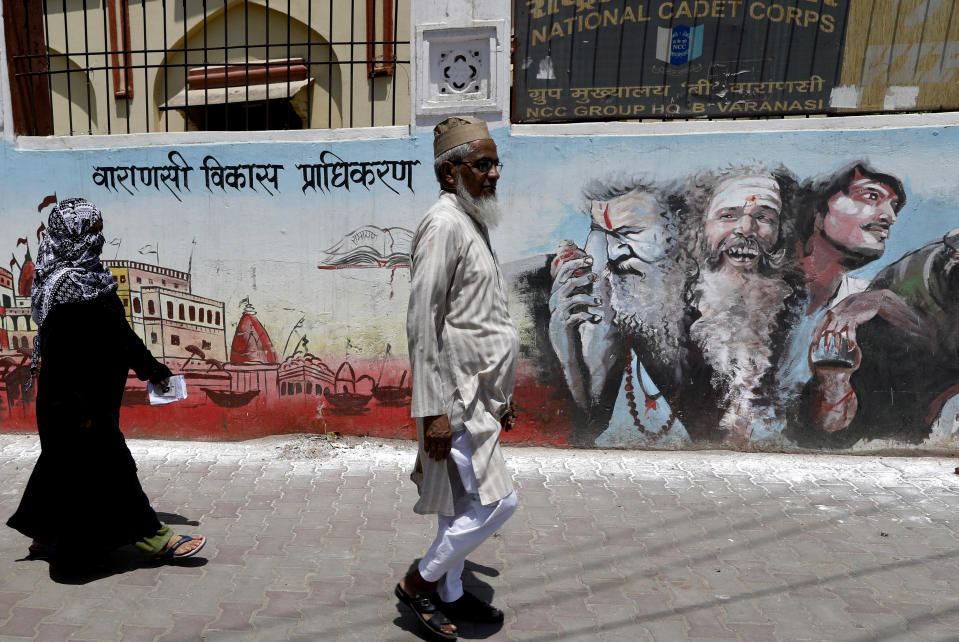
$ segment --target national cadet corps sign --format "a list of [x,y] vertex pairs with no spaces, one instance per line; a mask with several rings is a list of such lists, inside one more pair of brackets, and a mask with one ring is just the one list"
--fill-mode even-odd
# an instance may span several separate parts
[[839,81],[850,0],[688,0],[677,2],[650,0],[516,0],[516,37],[514,122],[551,122],[709,116],[731,117],[833,112],[829,104],[830,91]]

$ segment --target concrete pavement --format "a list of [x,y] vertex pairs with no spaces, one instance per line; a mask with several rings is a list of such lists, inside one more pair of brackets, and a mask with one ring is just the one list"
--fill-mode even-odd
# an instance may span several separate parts
[[[684,452],[598,451],[507,448],[507,457],[515,475],[521,506],[512,520],[470,558],[467,584],[505,609],[507,621],[500,627],[462,626],[461,637],[500,640],[958,640],[959,636],[959,532],[956,459]],[[416,640],[420,632],[391,593],[393,585],[431,541],[433,521],[411,513],[415,490],[407,477],[414,451],[410,443],[375,440],[282,437],[235,444],[130,440],[143,485],[162,518],[181,532],[201,532],[211,539],[201,555],[178,565],[141,566],[127,550],[116,553],[102,572],[75,580],[52,576],[47,562],[24,559],[28,542],[12,529],[0,528],[0,640]],[[0,521],[12,514],[40,446],[35,436],[0,435]]]

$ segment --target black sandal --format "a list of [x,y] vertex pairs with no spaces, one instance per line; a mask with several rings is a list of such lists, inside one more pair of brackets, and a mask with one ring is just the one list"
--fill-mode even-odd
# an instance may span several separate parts
[[443,608],[443,612],[453,617],[478,623],[500,623],[504,621],[504,612],[467,591],[457,600],[450,602],[438,601],[439,608]]
[[[441,630],[443,626],[453,624],[436,606],[428,596],[413,596],[406,592],[398,583],[394,591],[397,598],[411,609],[425,628],[437,639],[452,642],[458,639],[457,633],[448,633]],[[430,615],[428,619],[422,616],[425,614]]]

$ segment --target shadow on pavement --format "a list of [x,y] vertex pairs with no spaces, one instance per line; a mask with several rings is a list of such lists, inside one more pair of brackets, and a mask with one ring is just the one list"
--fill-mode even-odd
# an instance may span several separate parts
[[59,584],[74,585],[83,585],[117,575],[143,568],[150,568],[160,566],[174,566],[188,568],[204,567],[208,562],[206,558],[198,556],[181,559],[169,560],[159,563],[144,559],[141,553],[132,547],[124,547],[99,560],[87,564],[67,563],[55,560],[50,560],[49,576],[51,580]]
[[[818,586],[824,587],[833,582],[864,577],[887,571],[915,566],[924,566],[942,560],[959,558],[959,549],[952,549],[941,553],[908,560],[901,560],[885,564],[880,564],[848,572],[843,572],[821,578],[815,578],[787,583],[777,586],[742,593],[726,597],[707,600],[697,603],[640,614],[639,618],[631,617],[602,624],[597,629],[602,633],[611,633],[644,621],[655,621],[661,619],[740,602],[748,601],[779,594],[784,594]],[[907,619],[906,622],[912,631],[926,621],[932,621],[938,616],[946,616],[959,611],[959,605],[945,609],[939,613],[926,614]],[[875,640],[901,635],[901,627],[897,625],[870,634],[864,639]],[[571,636],[594,634],[595,630],[591,627],[564,631],[564,635]],[[527,639],[539,642],[554,639],[555,633]]]
[[[188,568],[204,567],[208,562],[207,558],[198,555],[190,557],[157,561],[145,558],[141,552],[131,545],[122,547],[106,554],[96,554],[96,541],[90,547],[91,554],[89,558],[81,559],[60,559],[52,550],[36,551],[29,551],[25,557],[15,560],[16,562],[45,561],[49,564],[49,578],[56,583],[68,585],[82,585],[142,568],[151,568],[161,566],[174,566]],[[199,522],[188,519],[180,515],[168,513],[157,513],[159,519],[166,524],[198,526]]]
[[190,526],[192,527],[199,526],[199,522],[195,520],[190,520],[181,515],[162,512],[156,512],[158,519],[163,523],[171,526],[176,525]]

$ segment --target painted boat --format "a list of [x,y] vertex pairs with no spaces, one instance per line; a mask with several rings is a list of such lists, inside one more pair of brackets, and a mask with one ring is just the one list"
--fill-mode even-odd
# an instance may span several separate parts
[[209,399],[218,406],[229,408],[235,408],[244,406],[251,402],[260,392],[258,389],[243,391],[218,390],[204,387],[199,389],[206,393]]
[[[364,394],[356,392],[356,385],[363,380],[369,380],[375,389],[375,381],[368,375],[363,375],[356,377],[354,369],[348,362],[343,362],[337,370],[332,391],[328,387],[324,389],[324,396],[333,408],[348,411],[359,411],[365,408],[373,394]],[[349,376],[341,376],[344,368],[348,371]],[[342,383],[342,387],[337,386]]]
[[399,385],[392,386],[378,385],[374,386],[372,393],[378,404],[386,406],[398,406],[407,404],[411,399],[413,389],[409,386],[403,386],[408,372],[404,370],[401,376]]

